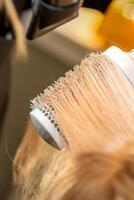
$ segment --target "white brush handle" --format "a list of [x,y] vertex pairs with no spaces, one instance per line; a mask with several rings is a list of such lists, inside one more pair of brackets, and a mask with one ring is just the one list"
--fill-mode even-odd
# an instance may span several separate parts
[[133,86],[134,84],[134,53],[133,49],[132,51],[128,53],[123,51],[119,48],[115,46],[113,46],[107,49],[107,50],[102,53],[111,59],[110,60],[116,64],[126,76]]

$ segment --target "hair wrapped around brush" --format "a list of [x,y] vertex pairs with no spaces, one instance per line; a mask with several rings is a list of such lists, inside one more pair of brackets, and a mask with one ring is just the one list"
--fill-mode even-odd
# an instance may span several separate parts
[[[57,151],[51,147],[41,139],[38,136],[31,123],[29,123],[25,136],[18,150],[14,163],[14,179],[16,187],[19,192],[19,199],[40,200],[92,200],[96,199],[103,200],[133,200],[134,182],[134,128],[133,124],[134,120],[134,89],[121,71],[108,58],[101,54],[91,54],[83,60],[81,64],[65,74],[65,77],[61,78],[32,101],[32,106],[36,108],[45,102],[51,103],[55,111],[57,121],[61,130],[67,141],[67,147],[61,151]],[[16,190],[13,197],[17,199]]]

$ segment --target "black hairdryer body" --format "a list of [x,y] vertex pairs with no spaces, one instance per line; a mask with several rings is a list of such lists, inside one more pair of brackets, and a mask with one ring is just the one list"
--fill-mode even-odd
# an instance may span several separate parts
[[[60,0],[13,0],[14,5],[19,16],[23,13],[23,11],[30,9],[32,14],[28,20],[29,22],[26,32],[26,38],[30,40],[31,40],[45,34],[46,33],[65,23],[78,16],[79,9],[81,5],[83,5],[87,7],[95,8],[99,10],[104,11],[107,7],[111,0]],[[10,22],[8,24],[4,9],[0,11],[0,36],[3,37],[7,38],[7,35],[10,33],[14,38],[14,35]]]

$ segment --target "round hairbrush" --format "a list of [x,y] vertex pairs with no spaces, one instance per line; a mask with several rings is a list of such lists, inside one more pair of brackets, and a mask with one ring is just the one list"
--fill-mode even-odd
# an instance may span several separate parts
[[[47,142],[52,146],[60,150],[61,149],[65,146],[66,146],[66,140],[64,137],[64,135],[58,126],[58,124],[56,121],[56,114],[52,106],[48,103],[46,103],[47,95],[49,96],[49,95],[55,91],[56,95],[52,95],[55,103],[56,98],[58,98],[60,103],[61,102],[63,101],[63,96],[65,96],[69,94],[63,95],[62,95],[66,87],[70,88],[70,85],[73,84],[76,86],[77,86],[79,82],[78,81],[82,75],[81,71],[79,70],[79,74],[78,78],[76,73],[77,69],[80,69],[80,65],[72,70],[72,72],[67,73],[63,79],[60,78],[59,81],[52,86],[50,86],[48,90],[46,89],[43,94],[40,95],[35,98],[36,99],[32,101],[33,109],[33,110],[30,114],[33,125],[38,131],[40,136]],[[125,75],[132,85],[134,85],[134,52],[132,51],[128,53],[122,51],[120,48],[113,46],[108,49],[101,54],[105,56],[114,64],[114,66],[119,68]],[[60,87],[64,81],[64,87]],[[70,76],[70,83],[68,84],[67,85]],[[69,91],[68,89],[68,93],[71,92],[71,88]],[[77,84],[75,85],[75,81],[76,79]],[[71,95],[72,94],[67,98],[69,99]]]

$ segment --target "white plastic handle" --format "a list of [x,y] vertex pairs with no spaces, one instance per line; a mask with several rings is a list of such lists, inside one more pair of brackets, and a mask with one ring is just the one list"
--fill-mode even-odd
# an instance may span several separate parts
[[128,53],[123,51],[119,48],[115,46],[113,46],[111,47],[102,53],[105,55],[110,58],[110,60],[114,62],[121,70],[126,76],[133,86],[134,84],[134,52],[132,51]]

